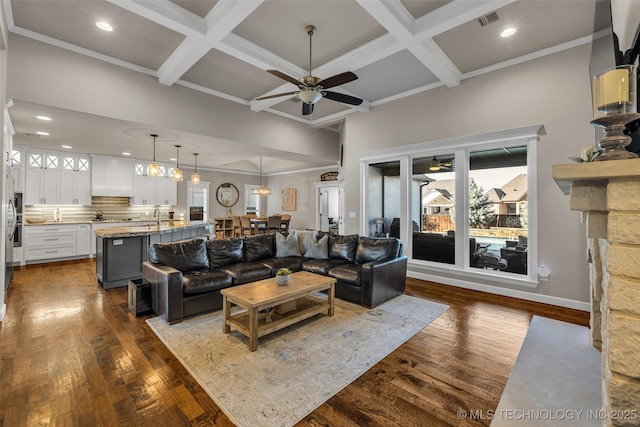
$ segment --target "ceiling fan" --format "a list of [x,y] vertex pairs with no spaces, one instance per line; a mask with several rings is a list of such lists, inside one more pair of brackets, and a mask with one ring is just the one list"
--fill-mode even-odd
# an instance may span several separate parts
[[429,171],[451,171],[452,169],[453,164],[451,160],[447,161],[440,161],[434,156],[429,162],[429,168],[428,166]]
[[352,105],[360,105],[363,101],[362,99],[352,96],[336,92],[324,90],[334,87],[353,81],[357,79],[357,75],[350,71],[335,75],[325,79],[321,79],[311,74],[312,68],[311,58],[312,48],[312,37],[316,29],[313,25],[305,26],[305,30],[309,37],[309,75],[305,76],[298,80],[277,70],[266,70],[271,74],[298,86],[299,90],[290,92],[256,98],[256,100],[261,100],[284,96],[296,95],[303,101],[302,110],[303,115],[313,114],[314,104],[324,97],[331,100]]

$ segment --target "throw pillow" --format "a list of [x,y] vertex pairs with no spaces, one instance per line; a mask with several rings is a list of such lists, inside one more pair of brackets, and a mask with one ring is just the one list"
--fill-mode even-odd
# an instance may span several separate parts
[[308,258],[319,259],[328,259],[328,235],[326,235],[316,242],[312,242],[306,251],[304,256]]
[[300,252],[298,248],[298,240],[296,230],[290,232],[286,238],[280,233],[276,233],[276,258],[285,257],[300,256]]
[[298,248],[301,255],[305,255],[306,252],[309,247],[316,242],[317,235],[317,231],[306,230],[290,230],[290,232],[295,231],[298,239]]

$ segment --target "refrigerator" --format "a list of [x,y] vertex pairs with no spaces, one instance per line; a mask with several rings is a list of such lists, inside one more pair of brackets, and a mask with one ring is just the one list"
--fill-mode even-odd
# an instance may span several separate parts
[[6,301],[7,289],[13,277],[13,257],[14,239],[17,221],[17,215],[14,197],[14,179],[9,168],[5,177],[5,181],[7,188],[6,192],[8,199],[6,202],[7,211],[5,216],[6,218],[5,231],[5,282],[4,287],[5,303]]

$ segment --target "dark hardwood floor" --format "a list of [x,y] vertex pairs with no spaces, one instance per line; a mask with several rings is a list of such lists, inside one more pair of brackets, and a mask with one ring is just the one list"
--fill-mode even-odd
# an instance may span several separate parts
[[[103,290],[96,280],[94,260],[82,260],[16,268],[15,277],[8,291],[6,316],[0,327],[0,426],[228,426],[232,423],[146,325],[145,316],[135,317],[127,310],[127,288]],[[460,419],[457,411],[495,410],[533,314],[588,326],[588,313],[471,291],[408,278],[406,293],[449,304],[449,310],[351,384],[322,405],[300,422],[300,426],[463,426],[490,425],[490,420]]]

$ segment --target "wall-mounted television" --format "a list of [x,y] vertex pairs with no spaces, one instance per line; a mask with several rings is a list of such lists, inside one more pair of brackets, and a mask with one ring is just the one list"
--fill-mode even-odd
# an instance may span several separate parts
[[[619,65],[630,64],[638,65],[638,57],[640,50],[640,22],[636,31],[631,46],[620,46],[615,32],[613,26],[610,0],[597,0],[595,5],[594,34],[594,39],[592,45],[590,68],[591,77],[600,72],[614,67]],[[626,147],[628,151],[634,152],[640,154],[640,120],[636,120],[626,125],[625,134],[629,135],[632,139],[631,144]],[[600,140],[604,137],[604,129],[597,127],[595,129],[596,142]],[[637,87],[640,87],[640,73],[637,74],[639,79]],[[636,109],[640,112],[640,104]],[[638,100],[640,103],[640,96]]]

